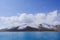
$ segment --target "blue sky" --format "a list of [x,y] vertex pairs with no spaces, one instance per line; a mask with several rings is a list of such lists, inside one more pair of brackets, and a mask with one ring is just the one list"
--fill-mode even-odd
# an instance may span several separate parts
[[[60,0],[0,0],[0,25],[1,27],[0,28],[11,27],[16,26],[20,26],[25,24],[29,25],[33,27],[37,27],[39,23],[40,24],[44,24],[55,25],[60,24],[60,13],[59,15],[60,11]],[[22,28],[24,28],[23,26]]]
[[19,13],[29,13],[33,14],[41,12],[47,13],[51,11],[56,10],[60,11],[60,0],[0,0],[0,16],[10,16],[17,15]]

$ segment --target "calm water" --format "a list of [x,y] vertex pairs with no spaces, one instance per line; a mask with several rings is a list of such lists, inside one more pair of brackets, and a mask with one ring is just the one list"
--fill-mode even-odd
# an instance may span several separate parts
[[58,32],[0,32],[0,40],[60,40],[60,33]]

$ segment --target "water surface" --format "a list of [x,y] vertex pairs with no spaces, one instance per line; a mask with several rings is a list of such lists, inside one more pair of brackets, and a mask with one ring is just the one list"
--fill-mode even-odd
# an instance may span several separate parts
[[0,32],[0,40],[60,40],[60,32]]

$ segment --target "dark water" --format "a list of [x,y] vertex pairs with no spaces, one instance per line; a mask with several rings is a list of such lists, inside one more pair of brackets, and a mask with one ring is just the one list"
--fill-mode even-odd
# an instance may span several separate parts
[[60,40],[60,32],[0,32],[0,40]]

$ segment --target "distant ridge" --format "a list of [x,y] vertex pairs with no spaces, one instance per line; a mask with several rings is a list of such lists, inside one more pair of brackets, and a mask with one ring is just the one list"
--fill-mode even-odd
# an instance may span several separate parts
[[21,29],[19,29],[20,26],[9,28],[11,29],[5,28],[0,30],[0,32],[5,32],[9,31],[10,33],[10,31],[14,32],[21,31],[60,31],[60,25],[56,25],[51,28],[44,27],[41,23],[38,27],[39,28],[35,28],[30,26],[26,26],[25,28]]

